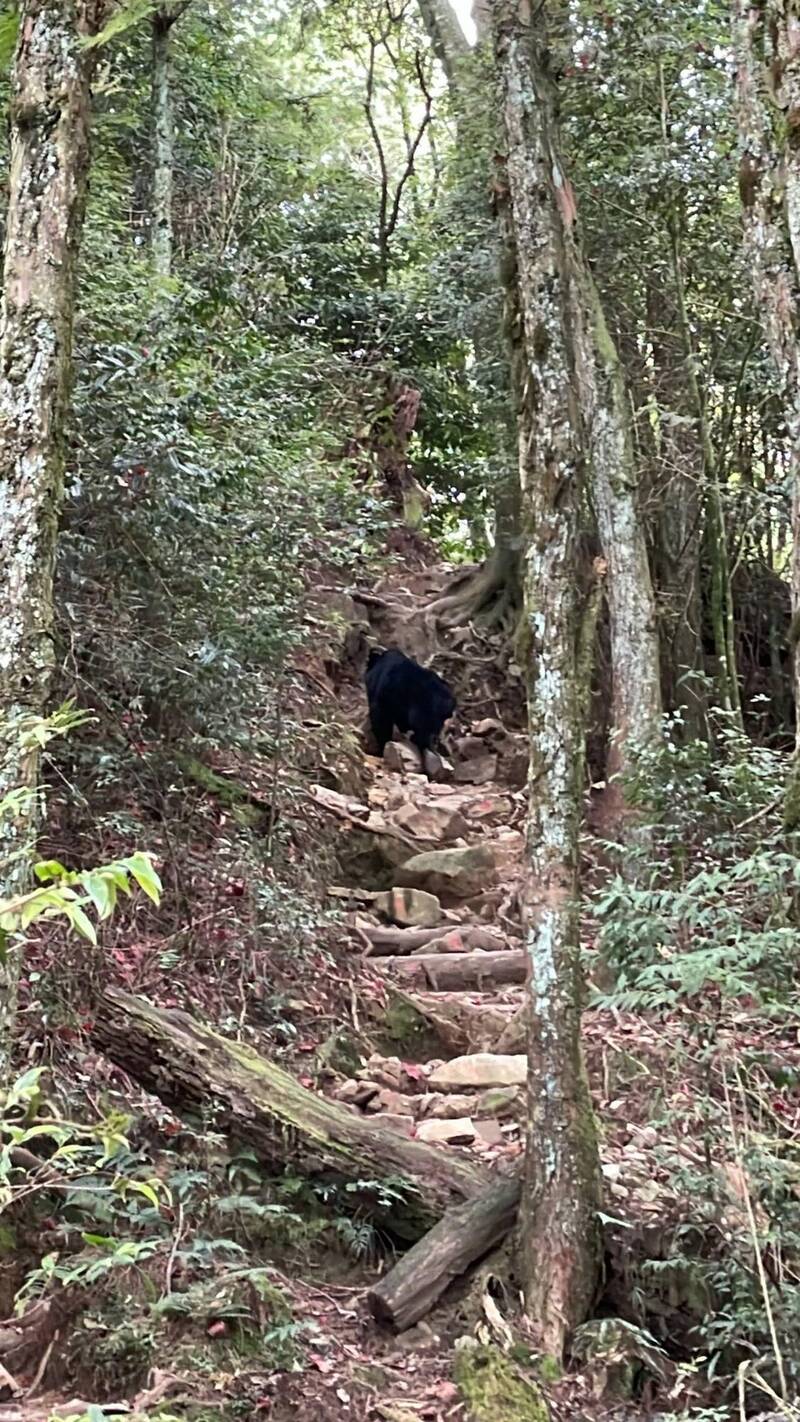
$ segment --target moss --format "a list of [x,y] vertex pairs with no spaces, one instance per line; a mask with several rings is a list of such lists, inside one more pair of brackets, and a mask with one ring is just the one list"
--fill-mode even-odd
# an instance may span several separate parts
[[512,1360],[495,1347],[475,1344],[469,1340],[457,1349],[454,1368],[454,1376],[463,1396],[471,1422],[526,1422],[549,1422],[549,1408],[536,1384],[523,1376]]
[[266,813],[266,807],[259,804],[245,786],[212,770],[196,757],[181,757],[181,768],[188,779],[213,796],[228,809],[235,821],[243,828],[254,829],[263,824]]
[[383,1033],[388,1040],[399,1046],[411,1047],[419,1045],[429,1034],[429,1028],[426,1019],[411,1003],[394,998],[386,1009],[383,1020]]
[[790,764],[786,788],[783,811],[783,826],[785,831],[793,832],[800,828],[800,756],[795,755]]

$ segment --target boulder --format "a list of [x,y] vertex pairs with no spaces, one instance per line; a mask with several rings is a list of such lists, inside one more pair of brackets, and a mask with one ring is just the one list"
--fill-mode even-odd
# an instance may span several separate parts
[[414,856],[401,865],[396,874],[397,883],[419,889],[424,888],[430,894],[448,894],[458,899],[466,899],[493,885],[496,880],[495,858],[489,845],[478,845],[464,848],[452,848],[425,852]]

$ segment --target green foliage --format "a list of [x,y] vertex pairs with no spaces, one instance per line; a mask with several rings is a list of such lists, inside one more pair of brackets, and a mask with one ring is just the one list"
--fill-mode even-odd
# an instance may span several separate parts
[[782,758],[767,749],[751,746],[739,733],[722,730],[715,747],[705,742],[680,743],[678,726],[666,725],[664,741],[642,756],[629,792],[641,816],[643,849],[625,852],[625,871],[613,874],[593,898],[592,910],[599,924],[598,949],[617,974],[615,990],[597,1001],[632,1010],[663,1010],[710,992],[718,999],[749,997],[785,1012],[800,953],[800,867],[791,846],[780,841],[776,827],[765,839],[765,818],[778,806],[783,776]]

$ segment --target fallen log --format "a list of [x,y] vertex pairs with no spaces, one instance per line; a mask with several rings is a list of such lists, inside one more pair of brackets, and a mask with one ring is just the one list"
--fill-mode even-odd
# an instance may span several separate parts
[[382,928],[360,925],[360,930],[371,942],[373,956],[410,954],[453,931],[459,933],[465,944],[472,948],[490,951],[505,951],[506,941],[502,936],[477,925],[461,925],[457,923],[444,922],[434,928],[420,929]]
[[[210,1106],[221,1105],[220,1122],[231,1135],[245,1142],[269,1168],[289,1168],[306,1177],[336,1181],[348,1187],[347,1198],[402,1239],[414,1240],[439,1219],[448,1207],[478,1194],[489,1178],[483,1169],[349,1111],[300,1085],[290,1074],[242,1043],[231,1041],[182,1012],[164,1010],[112,987],[100,998],[92,1031],[93,1039],[106,1055],[142,1084],[179,1110],[207,1112]],[[380,1186],[391,1180],[390,1191]]]
[[450,1284],[503,1239],[515,1223],[521,1191],[520,1177],[499,1180],[474,1199],[450,1209],[435,1227],[406,1252],[398,1262],[367,1294],[368,1305],[376,1321],[393,1325],[399,1331],[408,1328],[425,1316]]
[[482,990],[496,985],[519,984],[525,981],[528,957],[524,950],[508,950],[500,952],[479,951],[465,953],[435,954],[404,957],[395,956],[371,959],[373,966],[382,972],[395,976],[406,985],[423,990],[427,988],[436,991]]

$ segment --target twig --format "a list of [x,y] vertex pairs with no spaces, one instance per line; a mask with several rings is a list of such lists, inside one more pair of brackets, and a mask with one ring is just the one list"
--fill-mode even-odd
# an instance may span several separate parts
[[26,1399],[32,1398],[38,1389],[45,1375],[55,1345],[60,1335],[60,1330],[56,1330],[43,1354],[31,1384],[24,1394]]
[[184,1209],[183,1202],[179,1200],[178,1205],[176,1229],[165,1275],[165,1294],[169,1295],[172,1291],[172,1277],[177,1253],[184,1229]]

